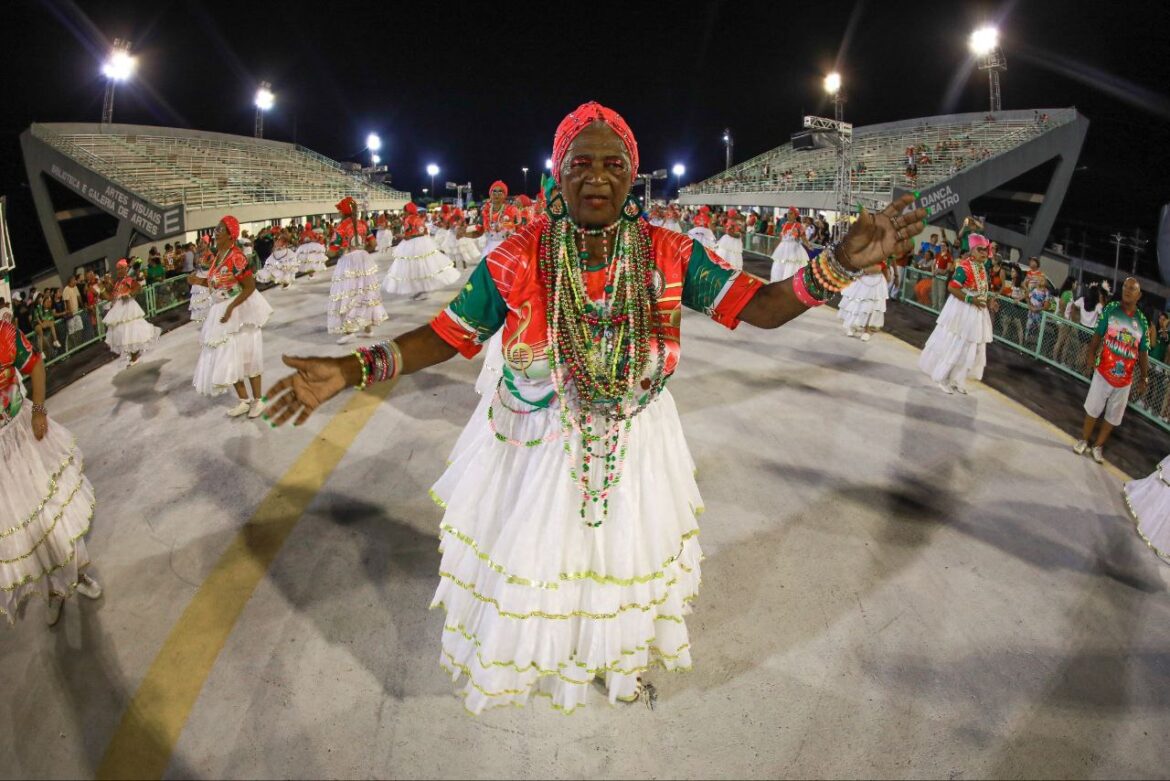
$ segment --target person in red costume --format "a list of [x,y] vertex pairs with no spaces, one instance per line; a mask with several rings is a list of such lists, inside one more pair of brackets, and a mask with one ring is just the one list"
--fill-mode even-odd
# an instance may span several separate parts
[[473,230],[465,231],[464,236],[474,239],[484,239],[483,256],[487,255],[513,233],[519,220],[519,213],[516,207],[507,203],[508,189],[505,183],[497,179],[489,189],[489,201],[480,207],[480,226]]
[[791,279],[768,285],[718,259],[686,235],[649,225],[631,191],[640,164],[637,143],[626,121],[612,110],[591,102],[572,111],[558,126],[553,143],[553,175],[559,187],[540,219],[510,237],[481,263],[453,301],[431,323],[351,357],[284,358],[296,372],[271,388],[273,424],[303,423],[322,403],[346,389],[417,372],[460,355],[472,358],[497,331],[506,368],[494,393],[484,394],[431,495],[444,507],[439,583],[432,604],[446,613],[439,656],[473,714],[491,706],[522,704],[535,694],[547,695],[555,708],[568,712],[583,704],[600,677],[612,701],[633,699],[646,691],[638,677],[653,664],[685,670],[691,663],[685,617],[698,594],[701,556],[696,517],[702,504],[677,409],[667,387],[681,354],[681,312],[683,305],[732,330],[742,323],[774,329],[825,301],[866,267],[907,249],[923,225],[924,210],[904,213],[914,196],[896,200],[878,214],[863,212],[844,239]]
[[120,356],[128,356],[128,366],[136,365],[141,353],[157,342],[162,330],[150,324],[145,318],[145,313],[134,297],[142,287],[129,271],[129,263],[125,258],[117,262],[114,281],[103,288],[102,297],[114,303],[102,319],[107,329],[105,340],[110,349]]
[[367,224],[358,218],[356,200],[347,196],[335,206],[343,217],[331,237],[329,248],[330,256],[339,258],[333,273],[327,315],[327,329],[329,334],[341,334],[336,343],[343,344],[354,339],[362,330],[368,338],[374,327],[389,318],[382,303],[378,266],[364,245],[369,231]]

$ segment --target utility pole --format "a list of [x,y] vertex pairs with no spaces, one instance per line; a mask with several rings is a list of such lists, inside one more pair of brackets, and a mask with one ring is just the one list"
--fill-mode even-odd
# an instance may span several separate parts
[[1125,237],[1119,232],[1112,235],[1111,237],[1115,246],[1115,268],[1113,278],[1112,287],[1114,294],[1117,290],[1118,276],[1119,271],[1120,251]]

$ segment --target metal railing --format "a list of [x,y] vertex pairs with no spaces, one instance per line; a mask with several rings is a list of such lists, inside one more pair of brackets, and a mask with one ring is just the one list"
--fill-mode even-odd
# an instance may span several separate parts
[[[1089,347],[1094,331],[1047,309],[1033,313],[1026,302],[997,294],[998,307],[992,314],[994,340],[1026,354],[1086,383],[1090,382],[1094,369],[1089,363]],[[1141,395],[1131,392],[1128,408],[1170,432],[1170,364],[1149,358],[1150,374],[1145,392]],[[898,292],[899,298],[906,303],[933,313],[939,312],[946,299],[947,279],[912,267],[907,267]]]

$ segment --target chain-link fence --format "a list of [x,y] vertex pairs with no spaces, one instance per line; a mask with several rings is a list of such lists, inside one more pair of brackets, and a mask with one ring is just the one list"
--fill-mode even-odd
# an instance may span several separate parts
[[[1093,368],[1090,364],[1089,345],[1093,334],[1092,330],[1048,310],[1033,312],[1025,302],[1002,296],[996,296],[997,307],[991,307],[994,339],[1027,354],[1087,383],[1091,380]],[[1136,394],[1136,386],[1131,392],[1129,408],[1170,432],[1170,366],[1150,357],[1150,375],[1144,394]],[[946,278],[933,276],[930,272],[908,267],[895,295],[905,302],[932,312],[939,312],[946,299]]]

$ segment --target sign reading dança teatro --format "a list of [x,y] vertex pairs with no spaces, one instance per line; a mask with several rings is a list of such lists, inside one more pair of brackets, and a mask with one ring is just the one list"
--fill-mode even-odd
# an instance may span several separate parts
[[[928,208],[932,218],[937,214],[952,209],[960,203],[961,198],[960,194],[953,191],[951,185],[941,185],[941,186],[928,190],[919,193],[913,206],[915,208]],[[895,198],[912,191],[897,188],[894,194]]]
[[58,163],[53,163],[49,168],[50,175],[85,199],[120,219],[130,222],[136,230],[152,239],[158,239],[183,232],[182,210],[178,207],[163,209],[113,184],[103,177],[82,168],[67,169]]

